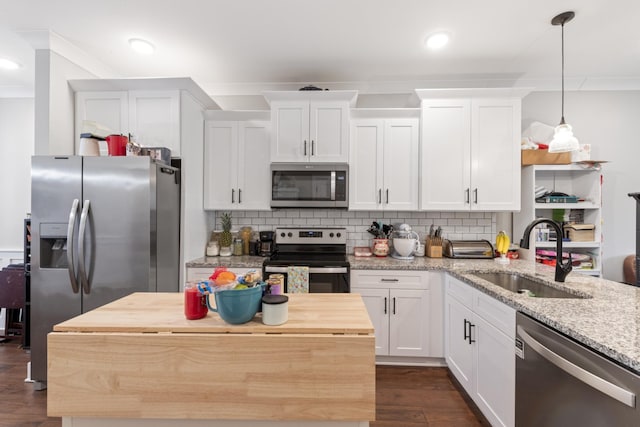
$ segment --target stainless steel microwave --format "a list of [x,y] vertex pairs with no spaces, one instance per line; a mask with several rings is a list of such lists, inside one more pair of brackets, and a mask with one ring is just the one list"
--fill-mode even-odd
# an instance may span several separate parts
[[348,208],[348,164],[344,163],[271,163],[271,207],[310,208]]

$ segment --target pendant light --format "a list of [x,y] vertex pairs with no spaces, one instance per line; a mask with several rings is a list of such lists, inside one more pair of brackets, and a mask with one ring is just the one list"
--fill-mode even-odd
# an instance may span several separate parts
[[562,114],[560,124],[556,126],[553,138],[549,145],[548,152],[551,153],[574,151],[579,149],[579,143],[573,134],[571,125],[567,124],[564,117],[564,24],[570,21],[574,18],[575,14],[573,11],[567,11],[556,16],[551,21],[552,25],[560,25],[562,34],[562,48],[561,52],[562,62]]

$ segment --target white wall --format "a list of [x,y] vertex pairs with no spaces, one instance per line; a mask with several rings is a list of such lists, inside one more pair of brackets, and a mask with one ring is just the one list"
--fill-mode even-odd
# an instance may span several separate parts
[[181,187],[181,235],[182,247],[181,260],[181,276],[180,283],[184,283],[185,274],[184,269],[184,263],[193,259],[203,256],[207,240],[207,217],[203,207],[204,145],[204,122],[202,108],[187,92],[181,91],[181,149],[182,169],[181,174],[182,178]]
[[[640,91],[591,91],[565,93],[565,120],[572,125],[574,133],[581,143],[591,144],[592,153],[591,158],[595,160],[606,160],[610,162],[603,166],[603,218],[604,258],[604,278],[616,281],[622,281],[622,262],[625,256],[635,253],[636,209],[636,202],[626,195],[632,192],[640,192],[640,146],[638,133],[640,116]],[[523,130],[532,121],[539,121],[554,126],[559,122],[561,114],[561,98],[559,92],[534,92],[524,98],[522,106]]]
[[0,209],[0,258],[4,261],[4,253],[9,257],[9,252],[23,252],[23,221],[30,209],[30,168],[31,156],[34,150],[34,98],[0,98],[0,159],[4,160],[3,165],[0,169],[0,193],[2,200],[2,209]]
[[36,54],[35,100],[35,127],[35,153],[39,155],[55,155],[59,154],[70,155],[74,154],[74,93],[67,81],[73,79],[95,78],[96,76],[52,50],[44,49],[37,49]]

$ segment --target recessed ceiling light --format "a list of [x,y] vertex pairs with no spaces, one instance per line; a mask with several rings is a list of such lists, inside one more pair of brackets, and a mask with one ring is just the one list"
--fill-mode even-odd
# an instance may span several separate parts
[[1,69],[14,70],[21,68],[20,64],[12,60],[5,58],[0,58],[0,67]]
[[439,32],[431,35],[427,38],[425,42],[425,46],[430,49],[435,50],[440,49],[445,46],[448,42],[450,38],[448,34],[444,32]]
[[152,54],[155,50],[154,45],[147,41],[142,39],[137,38],[133,38],[129,40],[130,47],[137,52],[143,54]]

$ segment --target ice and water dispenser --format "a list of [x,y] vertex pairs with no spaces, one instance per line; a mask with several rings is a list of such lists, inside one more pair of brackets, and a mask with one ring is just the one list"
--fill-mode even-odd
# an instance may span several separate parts
[[68,224],[64,223],[42,223],[40,226],[40,268],[55,268],[68,269],[67,252],[67,234]]

